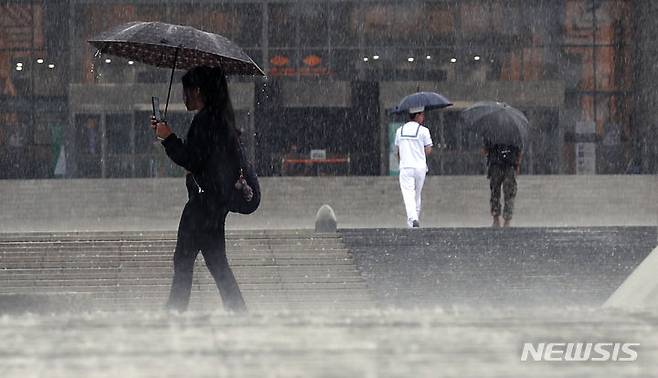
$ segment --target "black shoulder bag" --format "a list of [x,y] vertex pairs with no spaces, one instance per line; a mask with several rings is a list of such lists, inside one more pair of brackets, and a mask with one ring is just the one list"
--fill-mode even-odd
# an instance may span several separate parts
[[261,193],[257,175],[253,165],[248,162],[243,153],[242,145],[238,140],[238,150],[240,169],[240,174],[238,179],[234,185],[228,204],[228,208],[232,212],[243,214],[250,214],[256,211],[260,203]]

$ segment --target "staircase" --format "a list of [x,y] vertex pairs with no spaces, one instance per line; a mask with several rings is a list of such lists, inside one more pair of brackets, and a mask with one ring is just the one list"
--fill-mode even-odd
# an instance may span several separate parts
[[[149,310],[162,308],[168,296],[173,269],[172,260],[176,234],[171,232],[90,232],[86,233],[24,233],[0,234],[0,312],[23,311],[110,310]],[[368,287],[356,268],[352,257],[337,234],[317,234],[310,231],[244,231],[227,233],[227,252],[229,260],[250,310],[280,311],[297,310],[348,310],[371,307],[373,303]],[[221,307],[218,291],[203,261],[200,253],[196,262],[190,309],[212,310]]]

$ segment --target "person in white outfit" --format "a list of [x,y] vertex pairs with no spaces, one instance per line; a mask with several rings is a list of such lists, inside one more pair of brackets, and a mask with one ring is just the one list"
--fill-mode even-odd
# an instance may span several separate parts
[[426,157],[431,154],[433,145],[429,130],[423,125],[425,118],[423,106],[409,109],[410,121],[406,123],[396,130],[395,144],[397,149],[397,156],[399,160],[399,180],[406,211],[407,223],[408,227],[421,227],[419,222],[421,210],[421,194],[426,174],[428,170]]

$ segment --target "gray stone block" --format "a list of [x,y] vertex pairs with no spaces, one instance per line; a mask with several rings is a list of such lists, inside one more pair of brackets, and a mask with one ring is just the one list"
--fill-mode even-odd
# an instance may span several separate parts
[[315,227],[315,231],[319,233],[331,233],[337,231],[337,221],[336,216],[334,210],[327,204],[323,204],[317,212],[316,216]]

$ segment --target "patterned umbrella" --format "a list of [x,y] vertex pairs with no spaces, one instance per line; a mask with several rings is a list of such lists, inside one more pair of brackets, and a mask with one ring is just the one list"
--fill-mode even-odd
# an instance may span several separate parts
[[88,41],[101,52],[159,67],[171,67],[172,70],[165,109],[165,117],[167,112],[173,78],[175,69],[188,69],[199,66],[221,67],[227,75],[266,75],[242,49],[228,39],[220,35],[203,31],[189,26],[169,24],[160,22],[144,22],[136,21],[116,26],[96,36]]
[[92,38],[88,41],[101,52],[137,61],[154,66],[187,69],[197,66],[221,66],[226,74],[249,75],[264,75],[264,73],[242,49],[230,40],[220,35],[203,31],[190,26],[176,25],[159,22],[141,22],[137,21],[116,26]]

